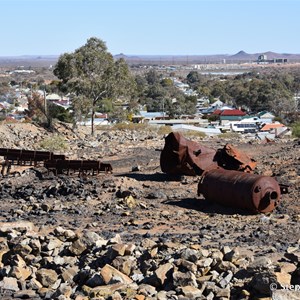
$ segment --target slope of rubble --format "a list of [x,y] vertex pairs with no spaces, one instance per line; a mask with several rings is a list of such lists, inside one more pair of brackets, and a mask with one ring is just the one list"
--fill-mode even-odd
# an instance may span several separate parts
[[83,127],[73,131],[68,125],[57,123],[55,132],[50,132],[31,124],[5,124],[0,126],[1,147],[38,150],[42,141],[55,135],[63,136],[68,146],[64,152],[68,157],[76,159],[96,159],[112,164],[113,174],[101,174],[95,177],[63,174],[56,176],[42,167],[13,167],[12,175],[1,178],[0,193],[0,299],[160,299],[258,299],[285,292],[285,298],[300,293],[294,290],[287,291],[282,288],[300,284],[300,205],[299,201],[300,184],[300,142],[294,139],[280,139],[270,143],[250,139],[246,136],[232,139],[191,137],[196,141],[214,149],[219,149],[229,142],[252,157],[258,162],[255,173],[275,177],[279,183],[288,185],[289,194],[283,194],[280,204],[272,213],[252,215],[245,211],[212,203],[197,195],[198,177],[187,176],[171,177],[162,173],[159,165],[160,151],[164,145],[164,136],[156,130],[143,129],[137,130],[97,130],[94,137],[89,136],[89,129]]

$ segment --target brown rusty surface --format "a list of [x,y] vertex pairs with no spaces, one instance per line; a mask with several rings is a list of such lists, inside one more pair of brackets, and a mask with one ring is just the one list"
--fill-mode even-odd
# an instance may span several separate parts
[[70,171],[82,173],[87,171],[91,171],[92,175],[97,174],[100,172],[112,172],[112,166],[108,164],[95,160],[69,160],[65,159],[65,155],[58,155],[48,151],[41,151],[18,149],[0,148],[0,156],[4,156],[4,161],[2,164],[1,174],[6,176],[5,169],[7,174],[9,174],[11,165],[19,165],[21,166],[30,165],[30,166],[34,164],[36,166],[38,162],[43,162],[44,166],[48,169],[53,171],[59,174],[66,171],[70,174]]
[[279,184],[274,178],[267,176],[263,176],[236,171],[220,169],[215,169],[204,173],[198,185],[198,195],[202,194],[206,199],[223,205],[235,208],[241,208],[253,213],[266,212],[271,212],[278,204],[280,200],[281,192]]
[[82,173],[82,172],[91,171],[92,175],[97,174],[100,172],[112,172],[112,166],[109,164],[96,160],[61,160],[57,159],[59,160],[52,160],[46,161],[44,162],[44,166],[49,170],[51,170],[59,174],[66,171],[69,173],[71,171]]
[[27,150],[21,149],[0,148],[0,156],[4,156],[5,160],[9,160],[13,164],[18,164],[22,165],[23,164],[42,161],[56,159],[65,159],[65,155],[57,155],[52,152],[46,151]]
[[217,167],[217,163],[213,160],[216,153],[214,149],[201,145],[193,141],[187,139],[181,134],[177,132],[171,132],[165,139],[165,145],[161,153],[160,159],[160,163],[162,171],[168,174],[175,175],[201,175],[203,171]]
[[165,145],[161,153],[160,162],[161,170],[167,174],[176,175],[200,175],[205,171],[220,167],[225,169],[242,171],[247,172],[251,172],[256,166],[256,161],[241,151],[229,144],[227,144],[221,149],[216,150],[187,139],[181,134],[177,132],[171,132],[165,139]]
[[256,168],[257,162],[253,159],[249,157],[246,153],[242,152],[230,144],[226,144],[223,148],[218,150],[215,159],[218,161],[218,165],[223,168],[229,170],[236,170],[241,171],[250,172]]

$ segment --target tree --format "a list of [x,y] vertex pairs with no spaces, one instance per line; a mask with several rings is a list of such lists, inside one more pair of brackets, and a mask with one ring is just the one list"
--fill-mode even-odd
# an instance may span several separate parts
[[35,119],[40,123],[46,123],[47,128],[52,126],[52,117],[49,113],[48,105],[45,101],[45,97],[36,92],[35,92],[31,95],[27,97],[28,101],[28,107],[27,114],[29,118]]
[[71,114],[69,110],[57,105],[52,103],[48,103],[48,113],[51,118],[53,118],[57,119],[62,122],[68,123],[72,123],[73,119]]
[[200,74],[196,71],[191,71],[187,76],[187,82],[190,84],[194,84],[199,82],[200,80]]
[[158,73],[157,72],[157,71],[152,69],[148,73],[147,71],[146,77],[147,83],[150,85],[154,85],[159,83],[160,82],[160,78]]
[[8,81],[1,81],[0,84],[0,99],[2,98],[6,99],[6,96],[10,93],[11,89],[11,88]]
[[[84,99],[89,102],[89,106],[91,111],[91,134],[94,135],[94,119],[96,111],[104,100],[116,98],[128,94],[133,86],[133,82],[126,63],[123,59],[114,61],[112,54],[108,52],[106,45],[101,39],[93,37],[88,39],[86,44],[79,48],[73,53],[66,53],[60,56],[58,61],[54,69],[54,73],[62,82],[62,86],[68,91],[74,94],[74,108],[81,107],[76,102]],[[75,116],[78,116],[78,112],[75,112]]]

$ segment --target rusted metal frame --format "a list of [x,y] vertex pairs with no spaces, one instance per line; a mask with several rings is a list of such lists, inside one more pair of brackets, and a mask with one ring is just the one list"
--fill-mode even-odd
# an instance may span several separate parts
[[21,165],[24,164],[25,166],[27,161],[30,165],[35,164],[40,161],[48,160],[52,158],[53,154],[54,153],[46,151],[42,151],[28,150],[18,149],[0,148],[0,155],[5,157],[6,159],[10,160],[15,164]]
[[[10,173],[11,167],[11,162],[8,160],[4,160],[1,164],[1,174],[2,176],[6,176],[7,174],[7,177]],[[5,168],[6,170],[6,175],[5,172]]]
[[81,175],[84,175],[86,171],[90,171],[93,177],[96,173],[97,175],[102,171],[106,172],[111,172],[112,168],[110,164],[106,164],[99,161],[79,160],[52,160],[50,161],[46,161],[45,160],[44,165],[50,172],[50,170],[54,170],[56,174],[66,172],[68,176],[69,175],[71,174],[71,171],[78,172],[80,176]]

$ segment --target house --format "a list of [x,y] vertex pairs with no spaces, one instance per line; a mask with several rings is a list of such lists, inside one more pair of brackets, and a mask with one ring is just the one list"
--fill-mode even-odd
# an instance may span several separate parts
[[53,93],[54,94],[50,94],[46,96],[46,100],[48,101],[52,101],[52,102],[56,101],[60,101],[62,97],[57,94]]
[[230,127],[230,130],[234,132],[247,133],[252,133],[257,132],[261,123],[259,119],[256,117],[247,117],[249,116],[245,117],[242,120],[238,121],[233,121],[226,124]]
[[260,111],[262,112],[257,113],[257,117],[258,117],[262,120],[263,120],[264,123],[272,123],[275,117],[273,114],[267,111]]
[[276,122],[274,123],[266,124],[262,127],[260,131],[267,132],[269,132],[273,130],[279,128],[284,127],[286,126],[278,122]]
[[223,106],[225,104],[220,100],[219,99],[217,100],[213,103],[212,104],[211,106],[217,108],[219,108]]
[[219,135],[222,133],[220,129],[211,127],[202,127],[186,124],[176,124],[171,126],[172,131],[180,131],[178,132],[187,131],[192,131],[201,132],[208,136],[214,136]]
[[204,108],[198,109],[198,112],[202,113],[204,115],[210,115],[217,109],[214,107],[210,107],[208,108]]
[[257,134],[260,139],[264,139],[266,138],[270,140],[281,137],[287,135],[291,135],[291,129],[282,124],[278,122],[274,122],[276,123],[265,124],[260,130]]
[[151,120],[164,119],[169,117],[163,112],[156,112],[138,111],[140,112],[132,117],[132,121],[135,123],[141,123],[148,122]]
[[214,111],[212,115],[214,115],[218,116],[220,121],[220,125],[224,125],[232,121],[240,121],[246,114],[246,113],[238,109],[226,109],[224,110],[218,109]]

